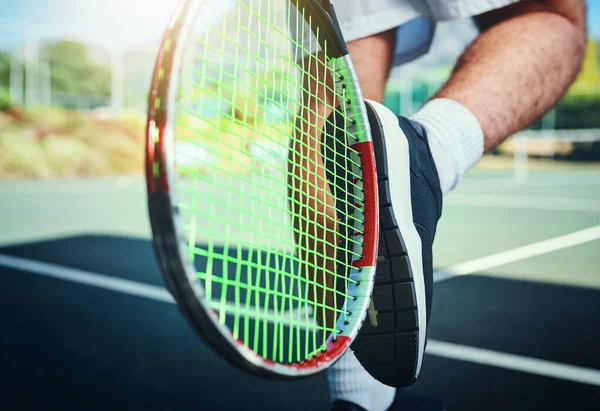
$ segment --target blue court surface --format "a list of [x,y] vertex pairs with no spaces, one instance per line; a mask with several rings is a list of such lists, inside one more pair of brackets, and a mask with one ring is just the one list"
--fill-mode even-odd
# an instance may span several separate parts
[[[246,410],[328,410],[328,392],[325,374],[294,382],[265,381],[237,371],[214,354],[191,330],[163,286],[150,244],[143,185],[141,176],[47,182],[0,182],[0,308],[3,321],[0,356],[3,378],[0,388],[1,409],[43,409]],[[566,167],[532,170],[526,182],[515,181],[510,170],[477,169],[470,173],[457,191],[447,196],[433,256],[437,270],[434,306],[426,358],[419,382],[409,390],[437,397],[451,410],[544,410],[595,409],[600,396],[600,167]]]

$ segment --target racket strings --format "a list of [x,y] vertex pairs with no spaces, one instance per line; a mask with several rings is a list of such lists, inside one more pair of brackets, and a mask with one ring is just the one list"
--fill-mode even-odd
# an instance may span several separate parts
[[[226,144],[228,143],[215,138],[212,134],[201,132],[197,134],[205,139],[211,140],[216,144]],[[189,127],[184,125],[180,128],[182,132],[178,140],[191,143],[193,144],[197,141],[192,138],[186,137],[183,131]],[[348,173],[349,177],[358,181],[362,181],[362,175],[357,172],[349,171]],[[352,192],[347,193],[355,202],[363,202],[363,197]],[[353,166],[362,168],[355,160],[349,159],[346,163],[347,167]],[[227,133],[242,140],[247,141],[246,137],[233,131]],[[335,156],[336,154],[333,149],[325,146],[325,152]],[[312,188],[316,188],[318,187],[317,183],[308,180],[307,184]],[[285,169],[281,166],[274,166],[274,170],[284,173]],[[264,137],[271,137],[270,134],[257,131],[257,135]],[[185,157],[194,158],[191,153],[182,152],[180,155]],[[312,166],[318,165],[317,161],[310,160]],[[280,148],[284,148],[285,146],[278,143],[274,143]],[[306,167],[299,166],[305,171],[309,171],[310,170]],[[195,173],[191,169],[188,174],[192,175]],[[217,171],[225,172],[228,170],[222,169]],[[300,143],[307,147],[306,143]],[[204,174],[199,174],[199,176],[204,176]],[[291,184],[287,186],[291,189]],[[362,187],[359,191],[363,192]],[[321,201],[318,198],[317,201]]]
[[[266,239],[277,240],[281,237],[277,234],[264,233],[258,229],[256,229],[249,227],[243,223],[239,223],[236,227],[247,229],[249,233],[261,235]],[[178,205],[181,210],[199,214],[203,214],[207,216],[213,215],[206,210],[182,201]],[[242,206],[235,206],[230,203],[217,198],[213,198],[215,205],[229,207],[231,211],[236,211],[243,212],[247,210]],[[348,237],[347,241],[352,244],[363,245],[363,242]],[[301,245],[296,244],[296,248],[305,252],[309,252],[310,249]],[[358,259],[362,258],[362,254],[349,250],[350,254]],[[190,192],[195,191],[178,186],[181,191],[186,192]],[[305,217],[300,217],[304,223],[313,222]],[[364,231],[358,230],[354,232],[356,236],[364,234]],[[190,228],[192,226],[184,223],[183,228]],[[354,229],[354,227],[347,224],[342,224],[348,228]],[[339,277],[339,274],[331,273],[332,276]],[[349,268],[352,266],[346,263],[345,268]],[[276,207],[280,211],[284,211],[284,208]],[[357,282],[349,278],[349,281],[356,283]],[[261,216],[260,219],[267,220],[267,219]],[[237,238],[230,236],[232,240]],[[236,225],[233,221],[231,226]],[[316,268],[314,265],[312,268]]]
[[[350,148],[343,155],[328,145],[314,144],[314,140],[340,102],[347,102],[345,90],[337,91],[331,80],[335,74],[328,61],[313,54],[317,46],[316,38],[303,22],[303,11],[296,13],[288,6],[282,14],[277,6],[287,2],[271,0],[241,0],[227,13],[209,1],[205,8],[221,14],[222,19],[200,35],[194,35],[188,48],[180,79],[176,141],[179,201],[190,261],[196,261],[197,275],[220,322],[230,327],[234,337],[260,355],[278,362],[302,362],[324,349],[327,338],[342,332],[336,326],[319,320],[328,311],[345,318],[351,314],[344,304],[325,300],[327,294],[349,299],[348,285],[355,282],[347,277],[353,262],[361,257],[364,201],[358,153]],[[347,188],[345,215],[333,226],[315,222],[315,218],[324,218],[331,203],[331,186]],[[346,131],[354,121],[346,104],[341,104],[331,134],[347,145],[357,139]],[[323,168],[323,156],[349,171],[343,178],[334,175],[333,182],[315,171]],[[252,156],[261,151],[280,160],[268,162],[268,173],[256,172],[262,165]],[[326,265],[337,266],[321,274],[334,281],[324,281],[306,271],[321,272]],[[279,116],[273,121],[265,121],[265,111],[275,108]],[[291,164],[284,153],[291,148],[301,161]],[[339,232],[347,232],[344,246],[326,239],[339,237]],[[307,198],[297,191],[299,184],[318,195]],[[293,18],[300,29],[295,33],[286,32]],[[315,255],[315,245],[320,249],[331,248],[334,252]],[[337,257],[341,249],[351,257],[343,261]],[[306,70],[306,64],[318,67],[315,71]],[[310,36],[308,47],[300,40]],[[299,55],[310,56],[300,64]],[[307,94],[312,104],[305,104]],[[316,133],[314,124],[321,124]]]
[[[319,133],[325,122],[329,114],[335,110],[337,97],[334,93],[332,101],[321,96],[332,95],[331,91],[333,88],[329,86],[331,75],[330,70],[324,59],[321,59],[314,54],[311,53],[306,64],[309,68],[309,70],[305,70],[304,72],[309,86],[313,85],[316,90],[311,90],[313,89],[304,87],[304,95],[309,97],[313,104],[320,105],[322,111],[317,119],[316,123],[318,127],[317,133]],[[334,158],[334,162],[339,162],[338,153],[329,146],[322,144],[325,136],[322,136],[321,141],[321,146],[318,145],[312,149],[314,150],[319,147],[325,158],[330,158],[332,154]],[[336,186],[338,185],[336,173],[333,176],[333,181],[321,181],[321,185],[327,189],[331,189],[328,185]],[[311,110],[312,104],[306,104],[301,107],[306,110],[307,106],[309,112],[307,117],[314,115],[314,111]],[[333,246],[334,250],[332,254],[337,255],[339,251],[338,246],[341,242],[341,241],[334,241]],[[326,322],[322,318],[327,318],[327,311],[323,308],[320,320],[321,323]],[[324,340],[320,347],[315,351],[308,355],[313,355],[320,350],[325,350],[325,342]],[[348,299],[348,282],[347,279],[344,283],[344,293]],[[333,309],[336,313],[338,299],[333,297]],[[352,157],[349,155],[343,158],[345,164],[345,168],[348,169],[348,160]],[[334,130],[334,136],[340,131],[344,132],[346,128],[346,124],[338,130]],[[342,310],[346,321],[347,316],[353,314],[345,309]],[[313,64],[317,66],[315,71],[316,75],[314,75],[310,68]],[[322,291],[321,295],[322,301],[326,301],[326,293]],[[327,273],[331,279],[331,273],[335,271],[335,267]],[[327,55],[327,43],[324,46],[324,54]],[[352,177],[356,180],[360,180],[360,175]],[[304,235],[310,239],[311,235],[305,233]],[[338,218],[338,227],[342,219]],[[325,227],[326,236],[329,230]],[[348,119],[344,117],[344,123],[346,123]],[[338,269],[341,261],[337,261]],[[342,139],[345,139],[346,135],[342,135]],[[337,335],[335,332],[333,335],[334,339]],[[323,168],[323,163],[318,165]],[[315,131],[311,133],[314,137]],[[300,139],[306,136],[301,135]],[[301,112],[300,116],[304,118]],[[310,165],[314,167],[314,163]],[[332,310],[330,306],[328,310]],[[320,35],[317,32],[317,37]],[[326,192],[326,195],[331,193]],[[330,152],[326,152],[328,149]],[[338,230],[336,229],[336,235]]]
[[[268,100],[273,98],[263,92],[263,91],[256,88],[248,87],[248,90],[254,92],[256,96]],[[320,114],[310,108],[305,108],[307,113],[314,116],[318,116]],[[248,104],[254,104],[254,102],[247,96],[240,97]],[[215,97],[219,97],[217,94],[209,89],[207,89],[205,94]],[[288,102],[295,104],[302,104],[299,100],[292,98],[288,99]],[[194,96],[189,96],[184,92],[179,95],[182,98],[194,99]],[[327,102],[316,95],[314,98],[319,103],[324,104]],[[304,118],[299,118],[299,120],[307,125],[310,125],[309,121]],[[345,97],[345,90],[343,90],[342,99],[346,102],[351,101]],[[342,126],[335,124],[336,130],[343,131],[343,127]],[[294,115],[294,113],[290,109],[286,109],[287,114]],[[351,119],[347,119],[349,124],[355,124],[355,120]],[[234,90],[225,86],[222,86],[233,94]],[[359,166],[361,164],[354,162],[351,158],[350,161],[353,165]],[[246,119],[235,119],[232,115],[232,121],[243,121]],[[214,78],[206,77],[213,81],[217,81],[220,79]],[[227,74],[231,79],[235,78],[232,74]],[[311,76],[312,81],[317,79],[313,76]],[[329,108],[334,108],[330,105],[325,105]],[[190,109],[184,109],[188,112],[192,112]],[[328,93],[333,89],[327,88]],[[205,64],[210,65],[210,62]],[[183,81],[188,80],[184,78]],[[352,136],[356,139],[358,137]],[[285,80],[291,80],[290,78]],[[357,152],[353,153],[357,155]],[[194,72],[193,68],[191,71]]]

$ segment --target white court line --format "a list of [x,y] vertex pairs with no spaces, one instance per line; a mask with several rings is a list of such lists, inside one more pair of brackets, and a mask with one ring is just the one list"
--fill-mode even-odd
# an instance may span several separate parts
[[500,266],[556,251],[595,240],[600,239],[600,225],[585,229],[561,236],[545,240],[491,255],[462,263],[450,267],[436,272],[434,275],[434,282],[441,282],[458,276],[462,276],[484,271]]
[[433,340],[428,340],[426,353],[430,355],[512,370],[548,377],[580,383],[600,386],[600,370],[593,369],[511,354],[468,346]]
[[589,199],[577,199],[536,196],[515,196],[474,194],[461,194],[463,195],[450,196],[445,200],[444,205],[459,206],[502,208],[535,209],[543,210],[564,211],[589,212],[600,212],[600,201]]
[[[465,183],[464,182],[460,192],[466,194],[491,193],[509,191],[521,189],[531,189],[551,187],[557,187],[566,186],[570,187],[577,186],[591,186],[600,185],[600,180],[554,181],[524,181],[524,182],[513,180],[509,181],[489,181],[482,183],[479,180],[477,183],[471,182]],[[493,182],[491,186],[489,184]]]
[[[287,310],[276,312],[274,310],[259,308],[255,306],[241,307],[237,307],[229,301],[223,304],[220,300],[212,299],[211,308],[216,309],[223,309],[226,313],[234,315],[237,314],[241,314],[255,320],[265,321],[269,323],[281,323],[286,320],[299,321],[306,319],[306,316],[312,316],[313,312],[312,307],[292,308],[292,310]],[[297,324],[300,329],[317,329],[319,328],[315,321],[311,321],[307,324]]]
[[86,271],[28,259],[8,255],[0,254],[0,266],[25,271],[44,276],[112,291],[116,292],[174,304],[174,299],[164,287],[157,286]]
[[[596,370],[532,358],[433,340],[429,340],[426,353],[432,355],[457,360],[482,364],[549,377],[595,385],[600,385],[600,371]],[[173,299],[164,288],[86,271],[23,258],[0,254],[0,266],[32,273],[48,277],[90,286],[167,303],[174,303]]]
[[[43,276],[98,288],[157,301],[175,304],[173,297],[166,289],[162,287],[91,272],[23,258],[0,254],[0,266],[29,272]],[[303,319],[306,314],[307,308],[302,308],[297,310],[276,312],[272,310],[265,310],[254,307],[238,309],[230,302],[223,303],[219,300],[212,300],[211,308],[222,309],[227,313],[234,314],[242,311],[249,315],[266,314],[267,322],[271,323],[293,319]],[[313,328],[311,324],[305,328]],[[308,309],[308,315],[313,311]]]
[[526,188],[540,188],[551,187],[566,186],[570,187],[577,186],[591,186],[600,185],[600,180],[596,179],[590,180],[578,180],[574,182],[572,178],[567,181],[556,181],[552,179],[549,181],[538,181],[526,184]]

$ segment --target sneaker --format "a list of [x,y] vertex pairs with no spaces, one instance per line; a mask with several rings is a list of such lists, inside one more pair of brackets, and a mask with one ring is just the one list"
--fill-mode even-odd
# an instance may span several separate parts
[[424,130],[418,123],[397,116],[381,104],[367,101],[367,107],[373,139],[376,160],[380,206],[380,231],[377,270],[370,309],[361,331],[351,347],[360,363],[375,379],[389,386],[404,387],[413,384],[419,375],[425,348],[427,325],[431,310],[433,277],[432,256],[432,246],[437,223],[441,215],[442,199],[440,183]]

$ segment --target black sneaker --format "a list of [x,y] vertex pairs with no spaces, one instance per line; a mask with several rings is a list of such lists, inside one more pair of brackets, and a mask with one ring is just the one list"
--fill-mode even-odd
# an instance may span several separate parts
[[427,325],[431,310],[433,277],[432,256],[432,245],[438,220],[441,215],[442,199],[440,183],[424,130],[419,124],[395,115],[381,104],[368,101],[367,107],[373,138],[377,169],[380,204],[380,226],[379,249],[375,282],[370,309],[361,331],[351,347],[359,361],[372,376],[384,384],[396,387],[404,387],[415,383],[420,370],[425,348]]

